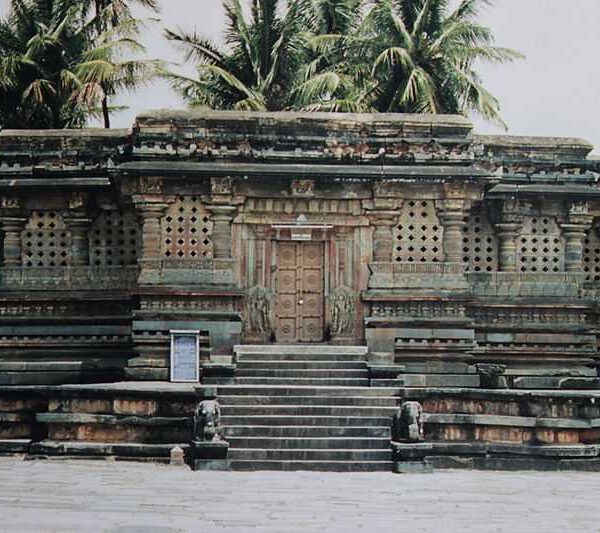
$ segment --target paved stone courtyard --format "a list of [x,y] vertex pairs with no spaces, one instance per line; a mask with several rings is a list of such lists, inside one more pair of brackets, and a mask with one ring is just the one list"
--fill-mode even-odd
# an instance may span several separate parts
[[597,502],[600,491],[600,475],[581,473],[494,473],[450,471],[426,475],[362,474],[192,472],[186,469],[149,464],[79,461],[25,462],[10,458],[0,458],[0,532],[72,532],[167,533],[183,531],[206,532],[355,532],[446,532],[457,531],[490,532],[547,532],[600,531],[600,513]]

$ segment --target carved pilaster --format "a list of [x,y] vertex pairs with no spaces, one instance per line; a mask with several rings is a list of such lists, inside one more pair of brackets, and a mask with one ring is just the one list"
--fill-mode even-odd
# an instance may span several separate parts
[[444,228],[443,243],[445,262],[454,263],[462,263],[462,229],[469,205],[468,201],[464,198],[451,195],[443,200],[436,203],[439,210],[439,218]]
[[575,202],[570,205],[566,223],[561,224],[561,226],[565,240],[565,270],[568,272],[582,272],[583,243],[587,229],[592,225],[593,218],[589,213],[588,205],[583,202]]
[[518,199],[513,196],[504,200],[502,208],[501,221],[494,225],[497,235],[499,243],[499,262],[498,267],[500,272],[516,272],[517,268],[517,250],[516,239],[522,227],[523,221],[523,217],[520,211],[520,203]]
[[74,266],[84,266],[89,264],[89,242],[88,235],[89,227],[91,223],[91,219],[85,216],[85,211],[77,211],[69,214],[66,219],[71,236],[71,264]]
[[213,230],[212,234],[213,246],[213,255],[215,259],[231,259],[232,226],[232,222],[236,212],[236,208],[232,206],[216,205],[206,206],[207,211],[211,212],[211,218],[213,222]]
[[498,267],[500,272],[515,272],[517,268],[516,239],[523,224],[520,223],[498,223],[495,226],[499,244],[499,256]]
[[5,266],[17,267],[21,265],[21,233],[27,219],[21,215],[21,205],[19,199],[15,197],[2,197],[0,200],[1,213],[0,214],[0,224],[3,234],[3,257]]
[[393,229],[397,222],[399,215],[399,211],[373,211],[370,213],[371,223],[374,228],[373,235],[373,262],[391,262],[393,259],[394,240]]
[[3,241],[3,250],[4,266],[11,267],[17,267],[21,265],[21,235],[26,219],[25,217],[9,216],[2,216],[1,225],[4,236]]
[[142,222],[142,243],[141,254],[139,261],[142,271],[149,268],[161,258],[161,227],[160,222],[168,206],[161,197],[148,196],[142,195],[133,195],[134,204]]

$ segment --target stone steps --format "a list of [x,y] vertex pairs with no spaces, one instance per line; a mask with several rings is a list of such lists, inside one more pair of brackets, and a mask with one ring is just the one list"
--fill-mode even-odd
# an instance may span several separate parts
[[366,449],[389,450],[390,446],[390,437],[369,437],[365,438],[351,437],[279,437],[269,436],[265,437],[239,436],[231,436],[228,440],[232,449],[263,449],[274,448],[278,450],[298,449],[321,450],[349,450]]
[[344,346],[330,345],[308,344],[284,345],[271,344],[269,345],[238,345],[234,346],[234,351],[239,360],[242,358],[250,358],[258,355],[273,356],[291,356],[295,359],[301,359],[306,356],[310,357],[318,355],[330,355],[334,357],[360,357],[365,358],[368,351],[367,347],[361,346]]
[[265,360],[249,361],[243,360],[237,362],[237,370],[246,370],[255,369],[264,371],[265,370],[319,370],[323,369],[328,370],[338,369],[343,370],[366,370],[366,363],[363,361],[332,360],[314,361],[309,360],[305,361],[287,360]]
[[316,460],[258,460],[250,459],[248,460],[231,460],[229,464],[230,469],[238,471],[307,471],[330,472],[391,472],[393,467],[393,463],[387,460],[381,461],[358,461],[336,460],[332,461]]
[[266,426],[255,426],[242,425],[238,426],[228,426],[224,428],[224,435],[227,440],[230,437],[257,437],[288,438],[299,438],[297,439],[332,437],[360,437],[385,438],[389,441],[391,432],[389,427],[385,426],[360,426],[356,427],[348,426],[278,426],[274,425]]
[[396,407],[361,406],[311,405],[234,405],[221,405],[221,412],[222,416],[237,416],[237,417],[250,415],[259,416],[270,416],[274,415],[283,416],[339,416],[343,417],[360,416],[373,417],[393,416],[396,411]]
[[287,370],[266,368],[268,369],[236,369],[237,379],[251,377],[260,378],[264,378],[266,373],[270,378],[318,379],[327,379],[331,378],[344,379],[359,378],[368,379],[369,374],[367,369],[316,369],[312,370],[302,369],[293,369]]
[[221,416],[221,422],[223,426],[237,426],[241,425],[254,426],[323,426],[383,426],[392,424],[389,416],[314,416],[289,416],[285,415],[263,416],[252,416],[244,415],[242,416]]
[[295,385],[318,386],[330,386],[355,387],[360,386],[369,387],[369,378],[294,378],[258,377],[240,377],[235,380],[237,384],[254,385]]
[[[321,386],[320,387],[308,385],[297,386],[290,386],[282,385],[276,386],[254,385],[245,385],[241,386],[239,385],[220,385],[216,387],[220,399],[225,396],[238,396],[242,395],[255,396],[317,396],[340,397],[356,396],[369,397],[397,397],[400,392],[398,388],[394,389],[385,387],[377,388],[363,386],[359,387]],[[215,386],[210,386],[206,389],[214,390]],[[203,389],[200,386],[198,390]]]
[[262,395],[258,396],[244,395],[222,396],[220,404],[223,406],[244,405],[308,405],[325,406],[329,405],[344,406],[356,406],[395,407],[398,399],[388,396],[377,397],[379,396],[325,396],[327,395],[287,396],[274,395],[272,396]]
[[307,460],[320,461],[392,461],[392,455],[391,449],[388,442],[388,449],[309,449],[267,449],[263,448],[249,449],[251,448],[243,449],[230,448],[228,457],[230,461],[241,460],[266,460],[289,461],[303,461]]
[[370,387],[370,372],[366,362],[366,347],[313,345],[279,346],[235,346],[237,366],[234,385],[217,386],[217,392],[221,407],[221,421],[224,437],[229,442],[228,463],[231,470],[311,470],[334,471],[392,471],[391,438],[391,418],[396,411],[399,382],[394,382],[395,387]]

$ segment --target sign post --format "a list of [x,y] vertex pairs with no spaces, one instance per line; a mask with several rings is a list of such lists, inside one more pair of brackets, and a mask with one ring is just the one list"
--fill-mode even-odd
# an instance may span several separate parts
[[170,382],[199,382],[199,331],[195,330],[171,330],[170,373]]

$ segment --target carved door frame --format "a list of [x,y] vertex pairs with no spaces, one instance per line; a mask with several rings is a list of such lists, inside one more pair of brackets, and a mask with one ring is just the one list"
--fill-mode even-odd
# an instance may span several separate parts
[[[324,329],[323,342],[328,342],[331,319],[331,297],[333,289],[343,286],[354,287],[354,275],[358,258],[355,239],[354,232],[359,226],[330,224],[295,224],[287,221],[281,222],[268,218],[249,221],[239,220],[240,228],[245,228],[239,234],[237,248],[239,258],[237,262],[241,282],[248,288],[262,287],[269,299],[267,324],[269,333],[246,332],[247,338],[254,342],[279,342],[274,335],[276,329],[277,283],[276,275],[277,267],[277,245],[281,242],[320,242],[323,246],[323,315]],[[355,318],[355,324],[361,319],[361,315]],[[356,288],[357,293],[362,289]]]
[[[316,343],[325,342],[326,332],[326,326],[328,322],[328,309],[327,304],[330,291],[331,278],[330,261],[332,234],[332,226],[315,226],[307,225],[303,226],[285,225],[272,225],[271,227],[274,231],[272,235],[271,271],[272,275],[270,280],[271,290],[274,298],[273,313],[273,322],[276,342],[289,342]],[[322,263],[322,289],[320,293],[322,298],[321,305],[321,334],[319,340],[301,340],[302,336],[296,340],[283,340],[277,335],[278,319],[278,304],[277,300],[278,294],[278,252],[280,243],[293,243],[299,245],[314,243],[321,245]]]
[[282,343],[319,343],[325,340],[326,309],[325,280],[326,276],[325,261],[325,247],[323,241],[287,241],[281,240],[276,243],[275,252],[277,270],[274,272],[275,316],[275,331],[276,341]]

